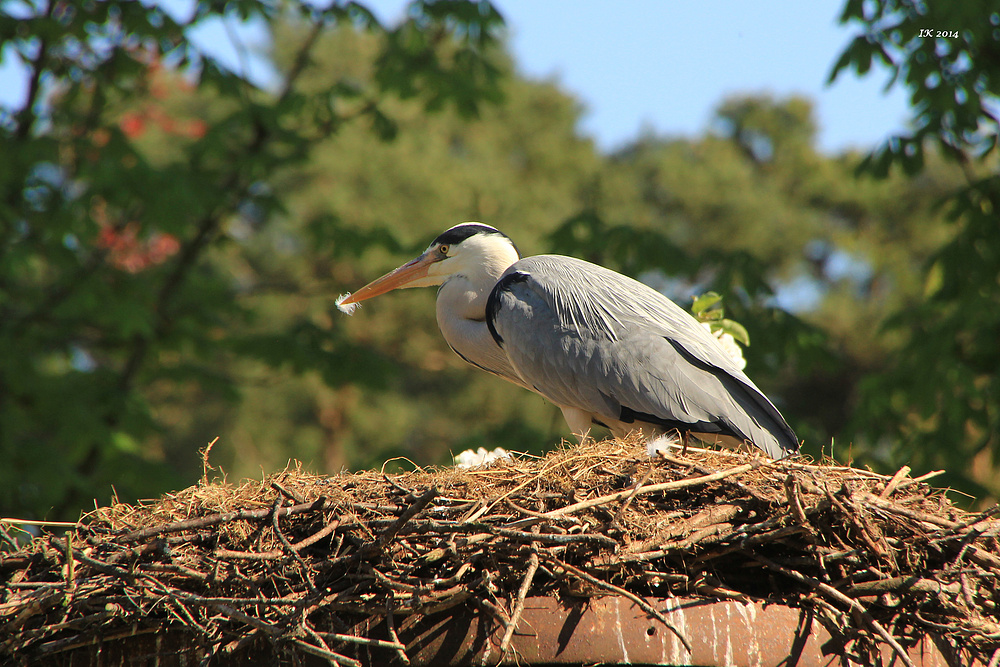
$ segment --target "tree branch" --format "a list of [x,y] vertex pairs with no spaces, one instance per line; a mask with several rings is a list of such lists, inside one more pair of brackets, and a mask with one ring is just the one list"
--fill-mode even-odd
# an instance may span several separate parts
[[[38,51],[29,63],[31,73],[29,79],[29,85],[25,105],[15,116],[15,140],[20,141],[27,139],[34,124],[37,119],[34,109],[40,92],[40,82],[43,71],[43,64],[48,54],[48,41],[42,36],[39,40]],[[44,16],[45,20],[50,20],[57,2],[50,0],[46,5]]]

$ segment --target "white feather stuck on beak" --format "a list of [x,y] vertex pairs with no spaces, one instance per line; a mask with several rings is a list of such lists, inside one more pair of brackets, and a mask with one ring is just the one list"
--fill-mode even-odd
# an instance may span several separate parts
[[343,305],[342,302],[351,296],[349,292],[348,294],[343,294],[338,297],[335,302],[338,309],[345,314],[352,315],[356,309],[360,307],[361,303],[354,303]]

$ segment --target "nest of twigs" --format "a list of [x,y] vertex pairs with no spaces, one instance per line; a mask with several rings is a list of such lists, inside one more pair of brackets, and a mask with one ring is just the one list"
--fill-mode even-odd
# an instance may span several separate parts
[[[1000,655],[998,507],[976,514],[964,512],[905,468],[892,477],[852,468],[763,459],[753,454],[690,450],[651,461],[639,441],[607,441],[560,449],[543,458],[519,457],[472,469],[419,470],[393,475],[369,472],[323,477],[292,470],[237,486],[207,482],[138,506],[115,504],[89,513],[69,533],[45,534],[0,556],[0,663],[45,660],[86,645],[89,637],[172,629],[188,632],[197,656],[216,665],[251,646],[277,660],[305,653],[344,665],[358,664],[358,651],[376,646],[407,662],[407,647],[395,632],[413,619],[456,609],[472,609],[506,629],[498,655],[505,658],[526,597],[619,595],[650,608],[649,597],[698,596],[809,607],[854,651],[908,662],[904,650],[928,632],[950,637],[959,655],[986,663]],[[365,629],[380,624],[383,637],[368,636]]]

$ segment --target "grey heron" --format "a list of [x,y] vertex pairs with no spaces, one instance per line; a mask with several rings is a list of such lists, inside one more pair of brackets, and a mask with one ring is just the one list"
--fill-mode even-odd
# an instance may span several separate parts
[[541,395],[559,407],[572,433],[583,439],[594,424],[607,427],[617,438],[639,429],[650,440],[667,434],[696,435],[701,439],[749,442],[776,459],[798,451],[798,439],[776,408],[699,322],[668,298],[640,282],[600,266],[568,256],[544,255],[521,258],[510,238],[491,226],[467,221],[443,232],[417,257],[336,302],[347,313],[360,302],[399,288],[438,286],[435,315],[442,334],[453,350],[466,362]]

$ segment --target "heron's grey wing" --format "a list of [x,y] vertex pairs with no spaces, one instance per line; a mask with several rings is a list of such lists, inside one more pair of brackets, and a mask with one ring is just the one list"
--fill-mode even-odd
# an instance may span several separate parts
[[495,286],[487,308],[487,323],[515,369],[528,385],[558,405],[576,407],[612,420],[648,422],[668,428],[718,433],[752,441],[775,458],[797,449],[798,441],[777,410],[725,353],[708,331],[670,300],[637,281],[579,259],[555,256],[536,256],[517,261]]

